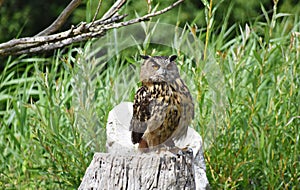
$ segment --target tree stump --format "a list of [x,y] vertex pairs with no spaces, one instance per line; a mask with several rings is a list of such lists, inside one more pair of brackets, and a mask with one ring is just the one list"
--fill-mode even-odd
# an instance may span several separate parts
[[132,103],[128,102],[123,102],[114,108],[109,114],[107,126],[107,144],[106,142],[107,153],[95,153],[94,157],[90,165],[87,169],[82,181],[78,189],[114,189],[138,190],[143,189],[209,189],[209,185],[205,171],[206,169],[202,149],[202,139],[198,133],[193,129],[189,128],[186,138],[174,143],[178,147],[183,148],[187,146],[191,148],[193,152],[189,154],[176,155],[167,151],[143,153],[138,152],[137,146],[133,145],[131,141],[131,133],[129,130],[129,126],[132,115]]

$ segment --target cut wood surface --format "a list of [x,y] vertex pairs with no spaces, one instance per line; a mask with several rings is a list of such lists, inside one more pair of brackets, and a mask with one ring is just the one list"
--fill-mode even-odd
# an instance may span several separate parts
[[187,136],[179,141],[175,142],[176,146],[181,148],[188,147],[193,150],[193,154],[176,155],[167,151],[143,153],[139,152],[136,146],[131,143],[129,125],[132,115],[132,102],[123,102],[114,108],[109,114],[107,126],[107,144],[106,142],[107,153],[95,153],[94,157],[90,165],[87,169],[79,189],[155,189],[207,189],[209,186],[205,171],[205,164],[202,149],[202,140],[200,136],[194,129],[190,128],[188,130]]

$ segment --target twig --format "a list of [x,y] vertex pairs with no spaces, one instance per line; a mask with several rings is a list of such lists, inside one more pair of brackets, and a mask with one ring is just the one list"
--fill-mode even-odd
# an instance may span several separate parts
[[96,11],[92,20],[92,22],[93,24],[96,19],[99,13],[102,2],[102,0],[99,0]]
[[300,119],[300,116],[295,116],[291,118],[285,126],[287,126],[292,123],[294,119]]
[[51,25],[44,30],[37,34],[36,36],[43,36],[51,34],[57,31],[62,26],[73,11],[80,5],[81,1],[82,0],[72,0],[59,16]]
[[185,0],[178,0],[178,1],[167,7],[159,11],[145,15],[142,17],[137,18],[127,21],[119,23],[116,23],[111,26],[111,28],[118,28],[120,27],[129,25],[137,23],[143,21],[147,20],[152,17],[160,15],[170,10],[176,6],[184,1]]
[[102,21],[110,18],[123,6],[126,1],[127,0],[117,0],[119,1],[115,2],[113,6],[105,13],[101,19]]
[[[66,31],[55,34],[45,36],[41,36],[27,37],[18,39],[14,39],[4,43],[0,44],[0,55],[5,56],[10,55],[14,55],[30,53],[42,52],[51,50],[63,47],[69,45],[73,43],[85,41],[92,38],[99,37],[105,35],[106,31],[116,28],[133,24],[150,19],[152,17],[157,16],[166,12],[170,10],[185,0],[179,0],[171,5],[159,11],[145,15],[144,16],[127,21],[116,23],[128,15],[117,15],[115,11],[109,10],[108,12],[111,14],[104,14],[108,17],[103,17],[93,23],[80,23],[77,27],[74,26],[70,29]],[[116,6],[115,9],[119,10],[121,6]],[[122,1],[117,1],[120,3]]]

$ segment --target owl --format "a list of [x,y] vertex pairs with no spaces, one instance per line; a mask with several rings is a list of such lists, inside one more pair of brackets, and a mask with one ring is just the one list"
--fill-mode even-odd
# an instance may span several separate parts
[[185,83],[181,78],[175,61],[177,57],[176,55],[168,56],[153,56],[143,55],[141,56],[144,60],[141,66],[140,77],[142,84],[135,94],[133,109],[133,116],[130,123],[131,139],[133,144],[139,143],[139,149],[143,152],[162,146],[169,147],[175,147],[174,140],[180,139],[186,135],[188,127],[194,117],[194,106],[191,94]]

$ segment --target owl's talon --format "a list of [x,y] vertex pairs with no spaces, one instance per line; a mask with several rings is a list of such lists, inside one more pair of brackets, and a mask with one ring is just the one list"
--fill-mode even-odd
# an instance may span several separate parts
[[177,153],[177,157],[183,156],[184,154],[184,152],[180,149]]
[[190,157],[194,156],[193,155],[193,149],[188,147],[186,147],[183,151],[185,155],[189,156]]
[[170,148],[169,151],[178,157],[182,156],[193,157],[193,151],[192,149],[187,147],[188,148],[185,148],[181,149],[177,147],[172,147],[174,148]]
[[183,154],[182,150],[179,148],[175,146],[176,147],[168,147],[168,151],[170,152],[178,157],[182,156]]

